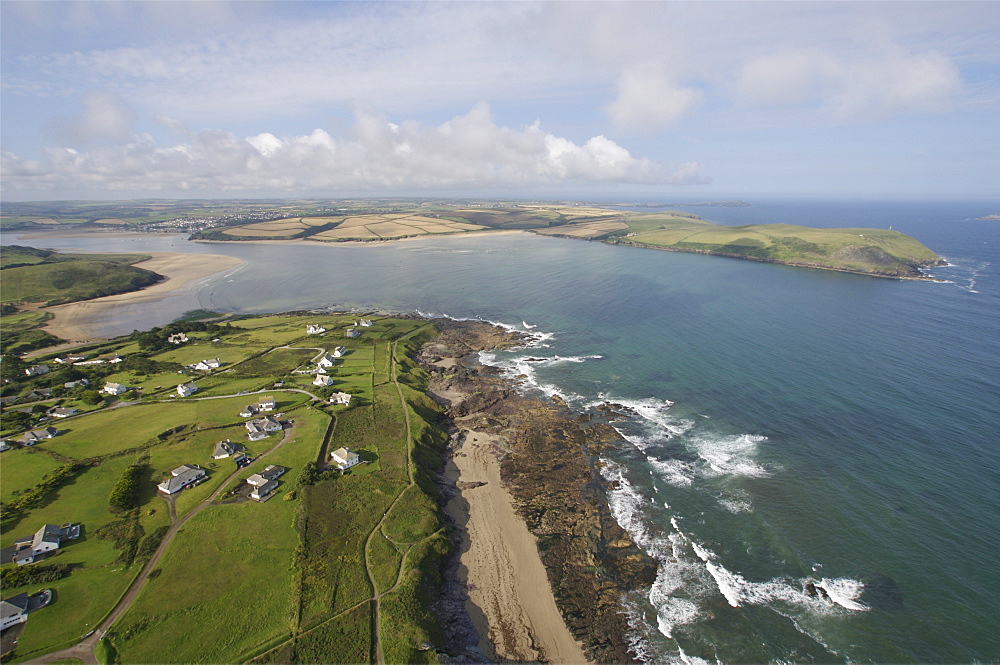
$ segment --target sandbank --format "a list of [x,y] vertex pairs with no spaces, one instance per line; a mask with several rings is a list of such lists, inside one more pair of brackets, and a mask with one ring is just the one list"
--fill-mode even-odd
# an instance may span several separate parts
[[238,240],[224,240],[196,239],[191,242],[212,244],[216,243],[225,244],[261,244],[265,245],[282,244],[300,244],[328,246],[363,246],[378,247],[388,243],[425,240],[430,239],[463,238],[488,235],[493,236],[520,234],[529,232],[519,229],[505,229],[503,230],[490,230],[437,234],[423,234],[403,237],[366,240],[343,240],[331,241],[313,240],[309,238],[280,239]]
[[588,662],[580,644],[574,640],[557,607],[546,572],[538,552],[536,539],[515,511],[511,494],[501,485],[500,466],[494,448],[495,435],[469,431],[446,467],[446,476],[455,482],[461,494],[449,502],[447,510],[464,529],[459,575],[467,583],[469,612],[480,638],[480,648],[492,659],[576,664]]
[[[44,325],[45,331],[59,338],[81,343],[96,341],[103,339],[95,331],[99,325],[113,318],[113,311],[125,305],[154,302],[186,289],[194,289],[200,281],[222,272],[229,271],[246,263],[241,259],[226,255],[148,252],[152,258],[134,265],[162,274],[167,279],[142,290],[45,308],[54,317]],[[136,321],[136,328],[142,328],[141,322]]]

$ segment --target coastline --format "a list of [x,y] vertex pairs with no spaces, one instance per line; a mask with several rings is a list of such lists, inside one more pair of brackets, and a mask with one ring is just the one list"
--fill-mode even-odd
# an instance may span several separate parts
[[425,345],[418,359],[430,375],[428,394],[444,407],[451,438],[451,454],[441,475],[447,510],[456,525],[453,545],[458,553],[446,574],[445,624],[471,619],[479,644],[456,645],[498,660],[524,660],[569,663],[635,661],[628,642],[629,627],[621,602],[624,592],[653,584],[657,565],[642,552],[611,516],[597,458],[602,450],[620,443],[621,437],[612,427],[591,416],[572,413],[558,402],[522,397],[509,379],[498,376],[497,369],[479,363],[478,351],[523,346],[525,338],[483,322],[435,320],[441,334]]
[[[158,283],[137,291],[49,307],[43,310],[54,315],[42,328],[48,333],[72,343],[87,343],[103,340],[101,336],[95,333],[96,326],[115,317],[115,310],[138,303],[153,302],[186,290],[194,291],[199,281],[244,265],[244,261],[234,257],[222,255],[148,252],[152,258],[134,265],[156,272],[166,278]],[[43,350],[49,352],[51,348]]]

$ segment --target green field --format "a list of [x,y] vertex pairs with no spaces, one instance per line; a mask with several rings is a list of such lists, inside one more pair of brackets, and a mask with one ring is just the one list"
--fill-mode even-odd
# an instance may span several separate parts
[[[155,486],[181,464],[200,464],[208,473],[207,480],[172,497],[175,519],[186,519],[128,611],[112,627],[101,650],[124,662],[240,662],[260,656],[263,663],[287,656],[318,662],[363,662],[373,659],[371,575],[383,596],[380,639],[386,655],[402,662],[427,662],[435,653],[415,650],[413,645],[438,639],[441,629],[426,611],[426,592],[445,547],[433,484],[419,464],[437,465],[445,435],[419,417],[437,409],[419,389],[426,377],[407,357],[434,329],[424,321],[379,319],[357,339],[346,340],[342,334],[355,319],[346,315],[260,317],[243,320],[217,344],[195,336],[188,347],[146,350],[130,338],[104,346],[100,352],[128,349],[128,355],[165,363],[226,355],[232,364],[196,381],[202,388],[193,398],[168,397],[183,374],[115,372],[94,383],[115,379],[163,392],[122,408],[104,408],[57,423],[61,434],[32,448],[7,451],[2,460],[3,546],[47,523],[81,522],[84,536],[66,545],[52,562],[75,565],[68,577],[6,590],[4,595],[52,587],[57,601],[32,617],[10,662],[20,662],[70,645],[100,622],[141,569],[158,540],[148,541],[172,523],[170,504]],[[356,395],[350,407],[332,407],[293,390],[292,369],[341,344],[352,351],[330,371],[338,388]],[[234,393],[263,386],[275,398],[287,430],[257,442],[247,442],[240,410],[260,397]],[[268,502],[234,501],[223,493],[211,505],[205,501],[216,491],[227,491],[271,463],[288,468]],[[12,512],[6,509],[68,461],[84,460],[85,466],[28,507]],[[112,490],[133,463],[143,464],[133,510],[115,515],[108,506]],[[343,474],[322,471],[323,451],[346,445],[370,462]],[[215,443],[225,438],[243,443],[254,458],[283,444],[242,470],[230,459],[211,460]],[[328,327],[324,335],[305,336],[307,322]],[[287,381],[285,389],[271,385],[278,375]],[[318,391],[306,381],[303,390]]]
[[825,229],[785,224],[775,224],[740,226],[719,226],[701,220],[674,214],[633,214],[628,217],[629,230],[615,234],[612,242],[680,251],[700,252],[828,269],[844,270],[885,276],[920,277],[918,266],[934,265],[940,259],[932,251],[917,241],[899,232],[882,229],[839,228]]

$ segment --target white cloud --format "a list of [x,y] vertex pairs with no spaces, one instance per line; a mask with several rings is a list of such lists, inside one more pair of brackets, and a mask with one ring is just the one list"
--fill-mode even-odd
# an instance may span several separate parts
[[700,89],[681,86],[659,67],[646,65],[626,71],[619,80],[617,98],[605,108],[615,125],[623,129],[647,132],[673,127],[682,118],[691,113],[704,103],[704,95]]
[[814,105],[821,115],[840,122],[881,121],[902,113],[946,110],[960,97],[963,87],[960,72],[952,59],[937,51],[909,55],[894,46],[882,52],[841,56],[816,50],[788,49],[757,57],[745,64],[740,73],[736,85],[737,96],[744,102],[752,105],[773,106]]
[[138,136],[128,143],[81,152],[67,148],[48,148],[45,160],[26,160],[6,151],[3,156],[3,184],[5,191],[31,191],[86,187],[94,191],[272,192],[277,191],[325,192],[383,190],[428,190],[464,187],[518,187],[574,183],[699,184],[708,180],[689,162],[673,169],[631,155],[626,149],[602,135],[579,144],[543,131],[537,123],[518,130],[496,124],[486,106],[480,105],[435,127],[412,122],[395,124],[370,111],[358,109],[355,123],[346,137],[338,139],[323,130],[282,138],[267,132],[244,138],[223,130],[206,130],[194,134],[190,141],[161,148],[150,136]]
[[84,94],[81,100],[81,111],[76,117],[66,121],[57,122],[58,131],[73,142],[86,143],[93,141],[113,141],[118,142],[126,140],[130,137],[136,116],[130,107],[117,95],[104,91],[91,91]]

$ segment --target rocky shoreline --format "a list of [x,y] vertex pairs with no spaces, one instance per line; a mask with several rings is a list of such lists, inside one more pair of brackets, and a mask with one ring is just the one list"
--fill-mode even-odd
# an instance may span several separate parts
[[[502,485],[512,494],[515,508],[537,540],[538,550],[564,622],[591,662],[618,663],[635,660],[628,650],[628,624],[620,602],[625,591],[651,586],[656,575],[656,563],[638,548],[611,515],[598,465],[598,454],[621,441],[619,433],[598,415],[572,413],[560,400],[531,399],[520,394],[496,369],[478,363],[478,352],[524,345],[523,337],[483,322],[436,321],[441,334],[424,346],[418,359],[430,375],[429,394],[446,407],[447,424],[455,446],[472,433],[489,434],[493,451],[500,463]],[[449,566],[446,598],[441,608],[451,626],[469,625],[457,616],[468,597],[465,588],[456,580],[457,560]],[[444,482],[446,495],[453,496],[474,486]],[[453,644],[453,651],[473,655],[475,651]]]

